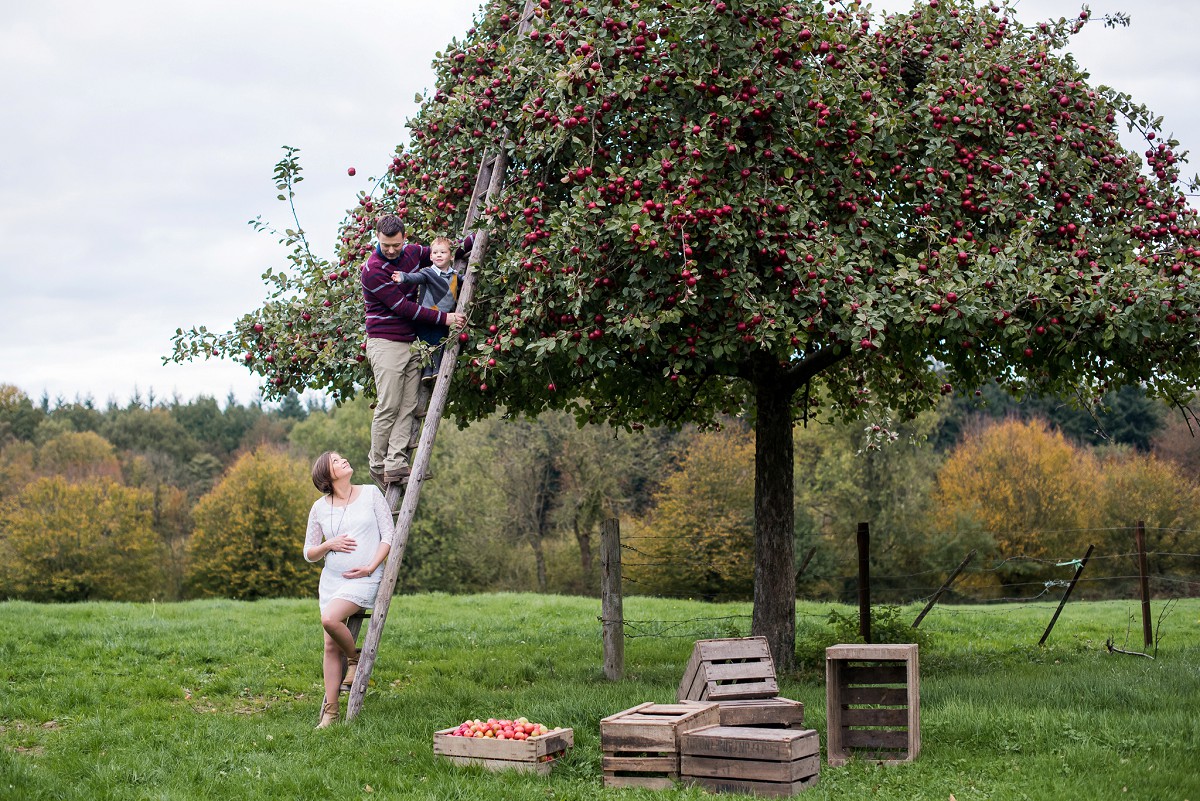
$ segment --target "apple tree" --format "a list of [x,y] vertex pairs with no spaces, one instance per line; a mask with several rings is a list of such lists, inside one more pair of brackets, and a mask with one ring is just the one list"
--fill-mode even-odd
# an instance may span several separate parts
[[[766,636],[780,665],[791,664],[794,644],[792,424],[813,411],[882,421],[910,415],[947,394],[995,382],[1015,392],[1035,389],[1091,400],[1130,383],[1171,399],[1187,398],[1200,370],[1195,274],[1200,260],[1197,221],[1178,180],[1182,151],[1148,110],[1117,90],[1095,85],[1064,48],[1090,15],[1030,25],[1004,3],[980,6],[966,0],[921,0],[906,13],[880,17],[851,0],[539,0],[530,29],[520,31],[521,0],[490,0],[469,30],[437,55],[435,83],[373,194],[359,198],[330,260],[307,258],[302,234],[288,231],[295,268],[268,275],[271,297],[227,333],[180,330],[173,359],[215,355],[244,359],[274,397],[308,385],[345,398],[369,386],[355,268],[369,250],[374,215],[395,210],[421,239],[461,226],[483,153],[504,147],[511,161],[504,190],[482,214],[491,240],[479,273],[468,353],[455,377],[451,411],[465,421],[502,407],[520,414],[571,408],[579,418],[621,425],[712,423],[720,413],[752,412],[756,431],[754,632]],[[286,200],[298,173],[291,151],[276,173]],[[1127,151],[1117,139],[1123,125],[1146,140],[1145,156]]]

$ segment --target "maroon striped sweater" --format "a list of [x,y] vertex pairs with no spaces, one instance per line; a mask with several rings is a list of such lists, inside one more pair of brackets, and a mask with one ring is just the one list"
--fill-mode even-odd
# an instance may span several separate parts
[[361,270],[361,282],[365,304],[367,336],[394,341],[411,342],[417,338],[413,323],[417,321],[443,326],[447,324],[445,313],[420,306],[417,300],[417,284],[395,283],[390,276],[397,271],[409,273],[431,264],[429,258],[430,248],[408,243],[396,259],[384,260],[377,246]]

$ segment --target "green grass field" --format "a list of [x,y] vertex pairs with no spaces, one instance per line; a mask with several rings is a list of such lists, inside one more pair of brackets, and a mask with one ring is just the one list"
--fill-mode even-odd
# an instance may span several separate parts
[[[314,732],[320,697],[320,637],[315,600],[58,605],[0,602],[0,799],[538,799],[700,799],[702,790],[605,790],[601,783],[599,719],[643,701],[671,701],[695,638],[746,634],[749,606],[632,598],[625,601],[627,620],[693,621],[670,629],[671,637],[641,636],[626,640],[627,680],[610,684],[602,676],[598,601],[584,598],[502,594],[478,596],[425,595],[395,598],[363,714],[352,724]],[[1069,604],[1045,648],[1036,645],[1055,605],[938,608],[926,619],[921,653],[922,753],[914,764],[888,767],[856,762],[840,769],[822,765],[819,784],[802,795],[807,799],[1200,799],[1200,599],[1179,602],[1165,619],[1157,660],[1108,653],[1105,639],[1140,651],[1138,608],[1132,601]],[[576,746],[548,777],[457,767],[433,757],[431,735],[468,717],[519,717],[574,728]],[[825,735],[823,648],[834,641],[826,605],[801,603],[798,618],[799,670],[781,679],[782,695],[805,702],[807,725]]]

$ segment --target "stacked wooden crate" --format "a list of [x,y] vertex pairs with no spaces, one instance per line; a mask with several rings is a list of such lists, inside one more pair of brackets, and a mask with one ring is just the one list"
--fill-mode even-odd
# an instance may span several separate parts
[[603,774],[605,787],[638,787],[652,789],[669,789],[680,779],[680,735],[697,728],[714,725],[721,721],[717,704],[685,701],[677,704],[644,703],[602,719],[600,724]]
[[677,692],[677,699],[716,702],[720,708],[720,725],[725,726],[803,729],[803,703],[780,697],[773,661],[765,637],[749,637],[701,640],[696,642]]
[[803,729],[803,703],[780,697],[778,684],[766,637],[697,640],[677,692],[678,699],[715,702],[719,710],[720,725],[695,729],[680,736],[681,781],[698,784],[713,792],[742,792],[773,796],[790,796],[816,783],[819,773],[819,739],[816,731]]
[[750,793],[767,796],[791,796],[814,785],[819,777],[819,740],[816,730],[806,730],[735,727],[718,725],[681,734],[681,781],[697,784],[710,791]]

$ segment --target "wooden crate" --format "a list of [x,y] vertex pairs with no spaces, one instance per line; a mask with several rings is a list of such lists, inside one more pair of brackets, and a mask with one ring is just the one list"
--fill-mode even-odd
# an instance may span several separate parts
[[720,725],[692,731],[681,735],[681,781],[697,784],[710,791],[752,793],[769,796],[789,796],[813,786],[819,778],[820,746],[816,730],[794,730],[735,727]]
[[434,753],[444,757],[457,764],[478,765],[494,771],[510,769],[524,772],[549,773],[554,764],[573,744],[573,730],[567,727],[523,740],[497,740],[493,738],[483,738],[452,736],[453,728],[437,731],[433,738]]
[[714,701],[769,698],[778,695],[779,691],[773,662],[765,637],[700,640],[696,642],[677,692],[677,700]]
[[804,703],[781,697],[757,699],[742,699],[717,702],[720,709],[720,726],[777,728],[803,730],[804,710]]
[[603,774],[605,787],[639,787],[653,789],[670,789],[679,778],[679,739],[682,733],[697,728],[719,724],[719,709],[716,704],[684,701],[676,704],[645,703],[602,719],[600,723]]
[[827,693],[827,758],[830,765],[843,765],[853,756],[891,764],[913,761],[920,751],[918,646],[914,644],[882,645],[847,644],[828,647],[826,654]]

